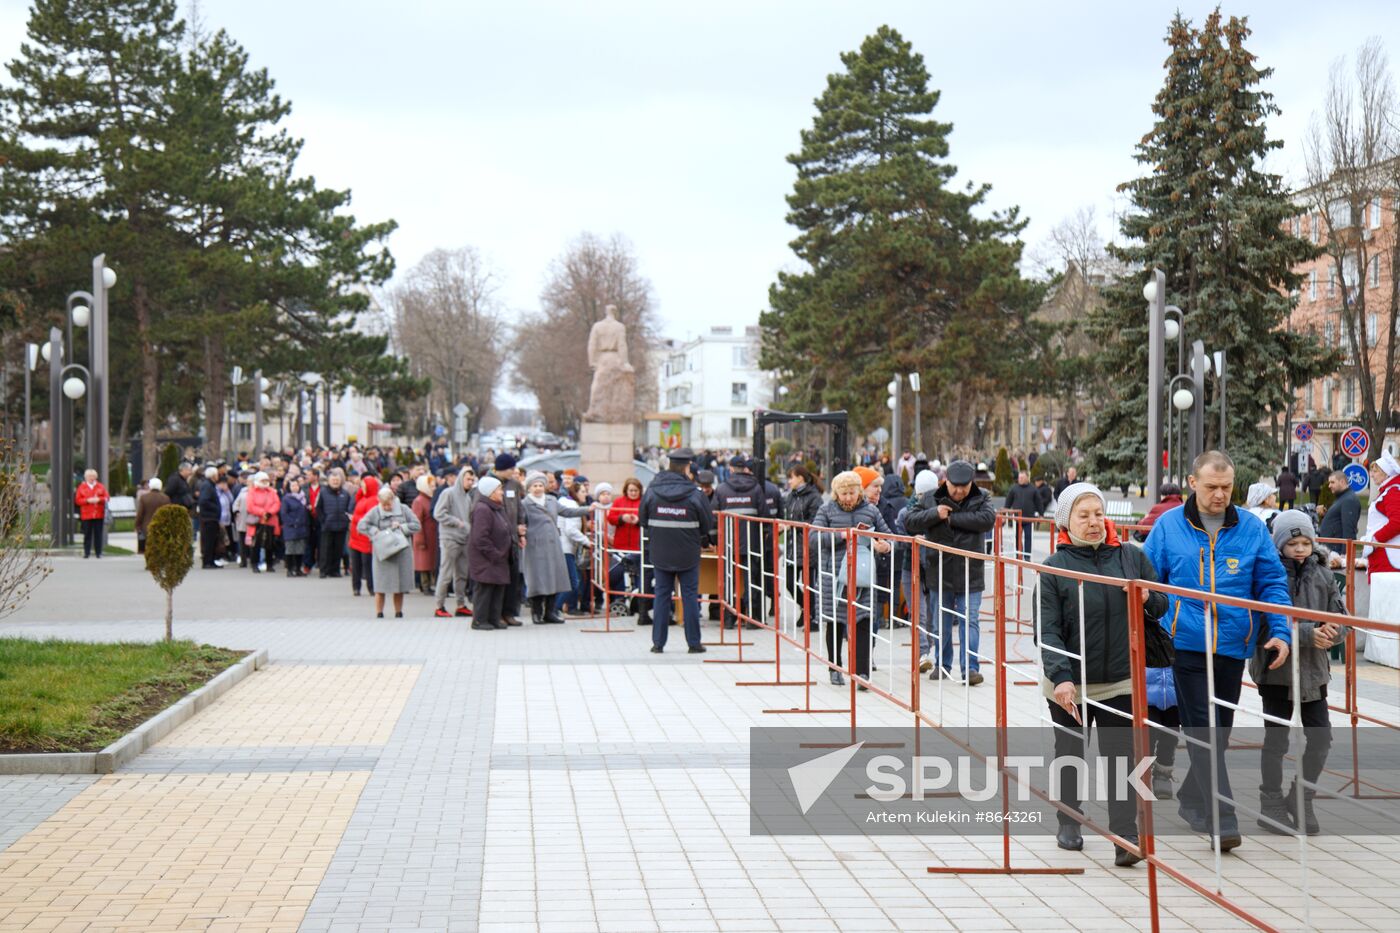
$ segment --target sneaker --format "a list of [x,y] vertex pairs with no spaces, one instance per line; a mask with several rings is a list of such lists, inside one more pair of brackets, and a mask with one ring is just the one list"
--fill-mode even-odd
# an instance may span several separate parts
[[445,618],[450,618],[451,614],[447,612],[444,608],[438,607],[434,612],[434,617]]
[[944,679],[944,673],[941,667],[934,667],[929,674],[929,681],[938,681]]
[[224,566],[224,562],[216,558],[213,562],[213,566],[217,568],[221,568]]
[[969,686],[975,686],[984,682],[984,677],[978,671],[972,671],[967,677],[967,682]]
[[704,645],[693,645],[688,648],[688,654],[695,654],[706,653],[707,649]]
[[472,617],[473,613],[472,610],[464,606],[459,606],[455,611],[455,615],[459,617]]
[[1152,785],[1154,796],[1160,800],[1168,800],[1174,798],[1174,786],[1172,769],[1159,765],[1153,765]]
[[920,673],[928,673],[932,667],[932,661],[928,656],[924,655],[919,658],[918,669]]

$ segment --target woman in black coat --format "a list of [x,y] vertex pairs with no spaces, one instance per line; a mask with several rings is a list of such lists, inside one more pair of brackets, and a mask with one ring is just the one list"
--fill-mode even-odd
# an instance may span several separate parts
[[[1043,671],[1042,688],[1054,725],[1055,758],[1084,759],[1088,728],[1097,723],[1099,752],[1108,759],[1108,789],[1116,788],[1121,762],[1133,762],[1131,675],[1127,594],[1122,586],[1086,583],[1049,573],[1040,574],[1038,641],[1041,647]],[[1060,496],[1056,511],[1057,547],[1044,566],[1124,580],[1156,581],[1155,569],[1140,548],[1120,541],[1112,524],[1106,519],[1103,493],[1089,483],[1070,484]],[[1136,802],[1131,792],[1122,799],[1108,800],[1110,831],[1137,844]],[[1056,843],[1062,848],[1079,851],[1083,844],[1079,820],[1061,811]],[[1167,610],[1167,598],[1161,593],[1143,591],[1144,624],[1155,626]],[[1060,784],[1060,801],[1081,814],[1076,777],[1067,769]],[[1115,845],[1115,865],[1126,867],[1140,861],[1140,856]]]
[[[787,521],[805,525],[810,524],[823,503],[821,489],[812,473],[804,465],[796,464],[788,468],[787,475],[788,493],[784,499],[783,512]],[[784,534],[787,546],[785,565],[785,588],[798,605],[799,625],[806,619],[805,602],[803,595],[806,533],[802,529],[790,528]],[[811,631],[820,631],[820,623],[815,619],[811,619]]]
[[476,486],[477,500],[472,512],[472,523],[468,541],[468,557],[470,576],[475,584],[472,628],[489,630],[506,628],[502,615],[506,592],[512,581],[509,557],[513,545],[511,528],[504,514],[504,493],[501,481],[489,475]]

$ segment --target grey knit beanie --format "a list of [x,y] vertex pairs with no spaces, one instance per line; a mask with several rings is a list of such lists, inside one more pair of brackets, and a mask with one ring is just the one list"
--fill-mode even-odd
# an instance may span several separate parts
[[1057,528],[1068,530],[1068,523],[1074,503],[1080,498],[1086,495],[1092,495],[1097,497],[1106,513],[1106,500],[1103,494],[1093,483],[1081,482],[1068,485],[1058,498],[1055,514],[1055,523]]
[[1310,516],[1304,512],[1296,509],[1279,512],[1273,519],[1272,528],[1272,537],[1276,548],[1281,549],[1290,540],[1296,537],[1306,537],[1316,545],[1316,533]]

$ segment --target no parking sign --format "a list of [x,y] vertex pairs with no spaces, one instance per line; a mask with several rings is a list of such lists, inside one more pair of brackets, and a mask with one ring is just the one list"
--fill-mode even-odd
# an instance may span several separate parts
[[1300,442],[1305,443],[1312,440],[1314,432],[1312,425],[1307,422],[1301,422],[1295,426],[1294,431],[1295,438]]
[[1346,455],[1357,459],[1363,458],[1369,448],[1370,440],[1368,433],[1361,426],[1352,426],[1341,436],[1341,448]]

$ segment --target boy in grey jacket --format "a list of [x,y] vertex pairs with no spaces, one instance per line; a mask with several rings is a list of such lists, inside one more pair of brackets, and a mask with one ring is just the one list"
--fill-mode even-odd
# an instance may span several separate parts
[[[1315,783],[1322,772],[1331,744],[1330,719],[1327,704],[1327,684],[1331,677],[1328,649],[1345,638],[1345,627],[1300,620],[1296,642],[1301,720],[1306,734],[1300,781],[1296,778],[1286,794],[1282,792],[1283,758],[1289,747],[1289,727],[1279,722],[1266,721],[1261,763],[1261,816],[1257,825],[1273,834],[1290,835],[1287,826],[1297,830],[1298,794],[1302,794],[1305,833],[1315,836],[1320,830],[1314,811]],[[1327,551],[1316,547],[1312,518],[1300,510],[1287,510],[1274,517],[1272,536],[1288,576],[1289,590],[1295,607],[1344,614],[1346,610],[1327,562]],[[1249,664],[1250,677],[1257,683],[1265,714],[1287,722],[1293,718],[1293,663],[1288,663],[1269,671],[1270,653],[1260,645]]]

